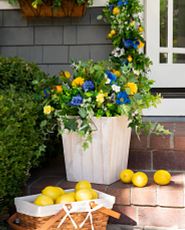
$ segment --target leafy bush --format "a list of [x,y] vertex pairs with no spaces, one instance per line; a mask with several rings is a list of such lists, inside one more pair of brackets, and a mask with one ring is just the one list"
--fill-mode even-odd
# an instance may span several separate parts
[[37,81],[41,79],[46,78],[46,75],[39,69],[37,65],[30,63],[27,62],[22,59],[18,58],[8,58],[0,57],[0,89],[9,88],[10,84],[14,85],[14,86],[16,90],[26,92],[24,91],[34,92],[34,88],[33,81]]
[[0,159],[0,197],[13,197],[17,195],[21,190],[24,183],[28,177],[30,168],[38,163],[38,159],[42,152],[43,148],[42,137],[37,126],[36,122],[38,118],[37,108],[37,104],[33,102],[32,98],[28,94],[20,92],[16,92],[12,86],[9,90],[0,90],[0,123],[1,127],[0,138],[1,145],[0,146],[0,150],[1,154]]
[[38,164],[40,156],[41,156],[44,150],[44,141],[39,122],[41,111],[40,101],[36,100],[33,82],[46,77],[45,75],[36,65],[29,63],[17,58],[4,58],[0,57],[0,79],[1,77],[0,86],[0,130],[1,128],[0,137],[0,199],[4,204],[8,204],[16,196],[20,195],[22,189],[25,183],[28,178],[30,169],[34,166]]

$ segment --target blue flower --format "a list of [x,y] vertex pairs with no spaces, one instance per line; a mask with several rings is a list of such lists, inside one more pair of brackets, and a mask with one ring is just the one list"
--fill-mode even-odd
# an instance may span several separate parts
[[74,106],[78,106],[82,104],[83,102],[83,98],[79,95],[75,96],[74,96],[71,101],[70,104],[70,105]]
[[124,2],[124,6],[128,5],[128,0],[125,0]]
[[132,47],[135,49],[137,49],[139,44],[139,41],[133,41]]
[[110,80],[110,84],[111,84],[116,81],[117,78],[116,75],[109,71],[106,71],[107,76]]
[[113,7],[114,9],[114,4],[110,4],[109,7],[109,8],[112,13]]
[[128,4],[128,0],[124,0],[123,2],[123,0],[119,0],[117,4],[118,7],[125,6]]
[[129,39],[125,40],[123,40],[123,44],[125,48],[132,48],[137,49],[139,44],[139,41],[135,40],[133,41]]
[[90,91],[95,89],[94,83],[90,80],[86,80],[82,86],[82,87],[85,92]]
[[116,104],[120,105],[125,104],[129,104],[131,102],[128,95],[125,91],[121,91],[123,92],[119,92],[117,95],[116,100]]
[[48,87],[47,89],[46,87],[43,91],[45,99],[46,97],[47,99],[50,95],[50,88]]
[[117,6],[121,7],[122,5],[123,7],[123,3],[124,4],[122,0],[119,0],[117,4]]
[[123,40],[124,47],[127,48],[131,48],[133,43],[132,40],[128,39],[127,40]]

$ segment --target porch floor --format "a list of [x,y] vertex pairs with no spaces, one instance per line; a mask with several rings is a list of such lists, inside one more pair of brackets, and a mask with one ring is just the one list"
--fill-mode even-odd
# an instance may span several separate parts
[[[185,173],[173,173],[170,185],[161,187],[154,184],[152,178],[152,172],[147,172],[150,179],[147,187],[143,188],[137,188],[131,185],[126,185],[118,181],[108,186],[93,184],[94,188],[112,195],[116,196],[116,203],[113,209],[121,212],[121,217],[118,221],[114,219],[110,218],[108,228],[108,230],[129,230],[133,229],[140,230],[151,230],[158,229],[162,230],[173,229],[185,229]],[[25,194],[38,194],[46,185],[56,185],[66,189],[74,188],[75,183],[66,181],[64,171],[62,158],[57,158],[40,169],[34,169],[25,191]]]
[[[150,230],[185,229],[185,122],[164,122],[165,127],[172,131],[171,135],[162,137],[153,135],[147,136],[142,135],[139,142],[133,133],[132,135],[129,158],[129,165],[128,167],[136,171],[145,171],[149,177],[149,185],[143,188],[137,188],[131,185],[126,185],[118,181],[108,186],[93,184],[93,188],[115,196],[116,198],[116,202],[113,209],[118,211],[122,214],[120,220],[117,220],[110,218],[108,228],[108,230]],[[65,189],[74,188],[75,183],[66,181],[64,164],[62,156],[54,158],[39,169],[36,169],[31,172],[31,177],[25,190],[25,194],[35,194],[40,192],[46,185],[58,185]],[[159,186],[154,183],[152,178],[154,171],[161,168],[169,170],[172,175],[171,183],[167,186]]]

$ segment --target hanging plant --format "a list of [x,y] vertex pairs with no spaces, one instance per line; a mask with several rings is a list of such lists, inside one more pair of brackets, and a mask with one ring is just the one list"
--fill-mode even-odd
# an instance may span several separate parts
[[92,5],[93,1],[94,0],[8,0],[10,4],[14,4],[19,3],[20,6],[24,15],[28,17],[35,16],[60,17],[71,16],[78,17],[83,16],[87,5]]

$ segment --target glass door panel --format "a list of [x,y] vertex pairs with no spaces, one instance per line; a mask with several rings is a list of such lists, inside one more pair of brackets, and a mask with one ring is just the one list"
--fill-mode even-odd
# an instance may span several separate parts
[[173,3],[173,47],[181,47],[185,48],[185,0],[174,0]]

